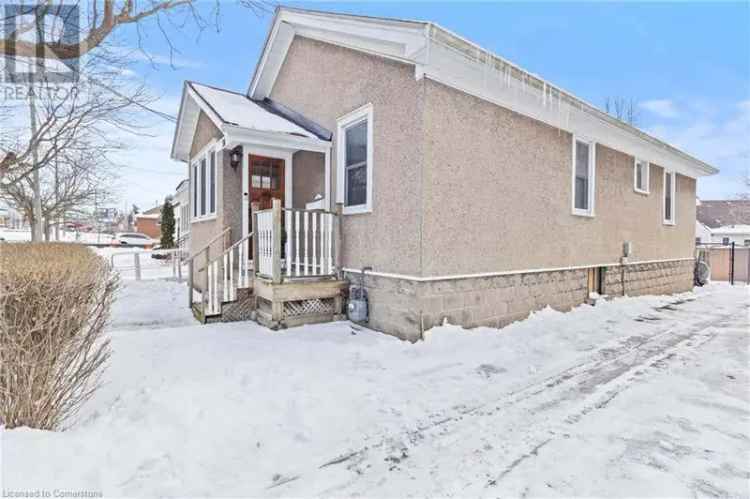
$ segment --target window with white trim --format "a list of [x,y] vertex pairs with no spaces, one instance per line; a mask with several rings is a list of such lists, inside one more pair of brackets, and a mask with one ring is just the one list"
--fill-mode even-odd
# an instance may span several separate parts
[[199,213],[198,208],[198,195],[199,189],[197,185],[198,171],[198,163],[193,161],[192,166],[191,182],[192,198],[192,212],[193,218],[197,218]]
[[372,208],[373,162],[373,106],[369,104],[337,120],[337,176],[338,198],[343,204],[343,214],[350,214],[370,212]]
[[676,176],[674,172],[665,171],[664,170],[663,191],[663,200],[664,224],[674,225],[676,220],[675,211]]
[[649,162],[635,158],[634,163],[634,191],[644,194],[649,194],[649,184],[650,166]]
[[193,207],[192,211],[193,219],[198,220],[214,216],[216,212],[216,152],[213,146],[209,146],[195,156],[192,166],[191,184],[192,194],[192,203]]
[[731,245],[730,244],[730,238],[728,237],[723,237],[722,240],[722,245],[727,246]]
[[595,142],[586,141],[580,138],[574,137],[573,142],[572,169],[572,211],[574,215],[590,216],[594,216],[595,172]]

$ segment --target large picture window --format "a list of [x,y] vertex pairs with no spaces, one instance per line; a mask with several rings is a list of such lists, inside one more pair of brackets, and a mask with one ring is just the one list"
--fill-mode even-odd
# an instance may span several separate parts
[[572,174],[573,214],[585,216],[594,216],[595,170],[595,143],[574,137],[573,142]]
[[373,107],[369,104],[337,120],[337,176],[338,200],[344,204],[343,214],[363,213],[372,211],[373,155]]
[[675,211],[676,207],[675,203],[676,185],[676,176],[674,172],[670,172],[665,170],[664,174],[663,189],[664,194],[663,197],[663,201],[664,223],[670,225],[674,225],[676,221]]
[[192,203],[193,207],[192,212],[194,221],[213,217],[216,212],[216,175],[217,171],[216,158],[217,154],[212,143],[195,156],[192,168],[191,182],[192,196]]

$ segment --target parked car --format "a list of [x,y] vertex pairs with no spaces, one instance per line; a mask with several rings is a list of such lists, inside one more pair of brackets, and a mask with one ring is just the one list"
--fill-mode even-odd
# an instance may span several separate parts
[[119,233],[116,233],[111,243],[116,246],[121,245],[128,245],[150,247],[154,245],[157,242],[145,234],[130,232],[123,232]]
[[156,243],[151,249],[154,251],[151,254],[151,258],[161,260],[165,260],[170,258],[170,254],[168,253],[163,253],[157,252],[162,249],[162,248],[161,244]]

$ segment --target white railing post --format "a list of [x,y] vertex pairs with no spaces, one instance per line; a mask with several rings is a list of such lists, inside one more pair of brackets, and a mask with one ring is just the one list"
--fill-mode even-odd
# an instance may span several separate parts
[[285,253],[286,269],[286,273],[287,277],[291,277],[291,266],[292,262],[291,255],[291,244],[292,234],[291,230],[292,212],[289,210],[285,210],[285,227],[284,229],[286,233]]
[[327,253],[328,261],[328,274],[334,274],[333,259],[333,233],[334,217],[331,213],[327,215],[328,221],[328,228],[327,241],[328,249]]
[[306,277],[309,273],[309,244],[308,240],[309,228],[309,223],[308,216],[309,214],[306,210],[304,213],[304,251],[305,249],[304,258],[304,274]]
[[141,271],[140,260],[140,256],[138,252],[134,252],[134,261],[135,277],[136,281],[140,281],[141,279]]
[[317,243],[317,219],[318,217],[316,212],[312,212],[312,274],[315,275],[318,273],[319,267],[317,263],[317,248],[316,250]]
[[282,228],[281,220],[282,212],[280,199],[273,199],[272,210],[272,223],[271,230],[273,242],[272,250],[271,254],[272,258],[271,264],[272,268],[272,278],[274,283],[280,283],[282,278],[281,269],[281,246],[282,236],[281,232]]
[[[242,261],[242,263],[244,270],[243,274],[244,284],[244,288],[249,287],[249,256],[250,254],[249,241],[247,238],[242,245],[244,247],[243,252],[245,256]],[[257,264],[254,257],[253,262],[254,269]],[[257,241],[255,235],[253,235],[253,241]]]
[[223,291],[222,301],[229,301],[231,298],[229,290],[229,285],[228,278],[229,280],[228,258],[228,254],[224,252],[222,259],[223,268],[222,271],[223,283],[222,287]]
[[296,264],[295,275],[300,277],[300,263],[299,252],[300,254],[299,245],[299,232],[300,220],[299,211],[295,211],[295,260]]
[[219,280],[218,271],[218,265],[219,261],[218,259],[213,262],[214,291],[214,297],[213,295],[214,300],[213,313],[219,313],[220,308],[219,301],[219,293],[218,278]]
[[213,283],[212,274],[212,269],[210,263],[207,263],[205,268],[206,276],[206,282],[207,286],[203,291],[203,301],[205,304],[205,308],[204,315],[212,315],[212,281]]

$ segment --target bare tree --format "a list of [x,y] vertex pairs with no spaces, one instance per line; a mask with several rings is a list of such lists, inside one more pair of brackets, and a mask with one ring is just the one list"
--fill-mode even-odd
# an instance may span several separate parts
[[40,189],[41,221],[35,209],[35,184],[32,176],[26,176],[19,182],[14,182],[0,186],[0,198],[12,203],[34,226],[43,227],[46,239],[50,241],[50,230],[59,221],[70,215],[83,213],[95,204],[112,200],[111,189],[114,173],[105,167],[108,160],[93,148],[79,151],[67,151],[57,156],[53,166],[38,170],[40,177]]
[[605,112],[626,123],[632,126],[636,126],[638,124],[639,118],[637,103],[634,99],[628,99],[621,97],[607,97],[605,100]]
[[27,102],[16,102],[16,117],[23,116],[22,109],[28,105],[29,121],[18,119],[13,122],[0,124],[0,148],[6,151],[3,169],[0,173],[0,193],[17,200],[19,210],[24,211],[32,224],[32,240],[41,240],[41,221],[48,219],[50,202],[46,200],[47,208],[43,208],[42,193],[31,197],[32,201],[38,200],[31,213],[27,212],[25,202],[28,189],[40,191],[41,178],[50,179],[52,169],[62,165],[71,174],[76,172],[75,181],[83,181],[81,164],[86,164],[85,171],[98,167],[106,171],[113,163],[110,158],[112,153],[126,148],[126,138],[145,133],[150,120],[143,115],[155,98],[148,93],[143,84],[132,78],[122,77],[130,62],[121,54],[103,51],[98,54],[87,57],[79,82],[73,86],[61,87],[44,80],[27,88],[30,94]]
[[[21,7],[9,14],[15,27],[10,39],[0,38],[0,55],[35,58],[42,54],[44,58],[64,60],[75,59],[90,52],[99,47],[119,29],[126,26],[134,26],[140,39],[144,23],[149,23],[161,33],[169,46],[171,55],[177,51],[170,38],[171,29],[185,30],[188,23],[192,23],[200,31],[210,27],[219,28],[221,0],[200,3],[196,0],[148,0],[140,2],[134,0],[72,1],[66,0],[32,0],[26,6],[20,1]],[[70,40],[60,36],[76,9],[84,20],[78,40]],[[240,0],[240,4],[259,14],[270,11],[274,3],[268,0]],[[34,40],[24,39],[23,34],[33,31],[43,32],[45,37]]]

